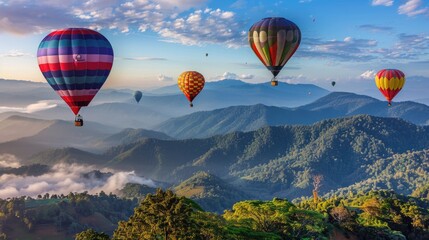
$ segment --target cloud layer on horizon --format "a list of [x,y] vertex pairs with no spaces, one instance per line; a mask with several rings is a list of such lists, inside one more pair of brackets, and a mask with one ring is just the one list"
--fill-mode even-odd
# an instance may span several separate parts
[[[137,176],[134,172],[114,172],[111,176],[106,179],[99,179],[92,177],[83,177],[83,175],[96,169],[90,166],[71,164],[57,164],[51,168],[51,171],[39,176],[19,176],[11,174],[6,174],[0,175],[0,198],[4,199],[10,197],[28,196],[35,197],[40,194],[42,195],[46,193],[55,194],[67,194],[71,192],[82,192],[87,191],[92,194],[98,193],[102,191],[109,193],[115,193],[124,187],[126,183],[137,183],[155,187],[155,183],[151,180]],[[7,166],[19,167],[19,163],[11,156],[0,155],[0,163],[8,161]]]
[[57,107],[59,105],[55,103],[52,103],[52,101],[44,100],[43,101],[39,101],[35,103],[27,105],[28,106],[22,107],[14,107],[0,106],[0,113],[7,112],[13,112],[28,113],[32,113]]

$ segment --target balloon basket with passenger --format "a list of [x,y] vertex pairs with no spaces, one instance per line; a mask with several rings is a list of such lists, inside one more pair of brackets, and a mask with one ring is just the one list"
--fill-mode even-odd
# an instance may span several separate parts
[[83,125],[83,119],[81,115],[79,113],[77,116],[76,114],[74,125],[78,127],[82,127]]
[[278,86],[278,82],[274,77],[271,81],[271,86]]

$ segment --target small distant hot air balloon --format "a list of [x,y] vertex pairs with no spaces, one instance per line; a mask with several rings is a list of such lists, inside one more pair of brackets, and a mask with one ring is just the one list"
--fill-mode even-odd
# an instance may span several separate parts
[[335,86],[336,82],[334,81],[332,81],[331,84],[333,86]]
[[178,79],[178,84],[179,88],[184,94],[186,96],[190,103],[190,107],[194,107],[192,102],[195,97],[200,93],[204,86],[205,82],[204,76],[198,72],[194,71],[186,71],[181,74]]
[[272,17],[268,18],[265,18],[257,22],[249,29],[248,38],[250,46],[260,60],[273,75],[273,79],[271,81],[271,85],[275,86],[279,85],[276,77],[284,66],[299,47],[301,39],[301,32],[296,24],[282,17]]
[[39,68],[49,84],[54,90],[69,106],[76,116],[75,121],[75,126],[82,126],[83,122],[82,117],[78,114],[81,108],[87,106],[92,100],[106,80],[112,67],[114,57],[112,47],[108,40],[101,34],[93,30],[82,28],[69,28],[51,32],[40,43],[37,54]]
[[205,56],[208,57],[208,53],[206,53]]
[[137,90],[137,91],[134,92],[134,97],[137,103],[139,103],[142,97],[142,92]]
[[405,81],[405,75],[402,71],[394,69],[383,69],[378,72],[375,77],[375,82],[377,87],[380,91],[385,97],[388,102],[388,106],[391,106],[391,102],[394,97],[399,93],[404,85]]

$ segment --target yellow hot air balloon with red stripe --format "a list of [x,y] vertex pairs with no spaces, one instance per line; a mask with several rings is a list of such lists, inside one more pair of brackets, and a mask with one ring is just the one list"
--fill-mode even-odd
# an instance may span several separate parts
[[375,82],[377,87],[380,91],[385,97],[388,102],[388,105],[391,106],[391,102],[394,97],[400,92],[403,87],[405,83],[405,75],[402,71],[395,69],[383,69],[378,72],[375,77]]
[[204,86],[205,82],[204,76],[200,73],[195,71],[186,71],[181,74],[178,79],[178,84],[179,88],[184,94],[186,96],[190,103],[190,107],[194,107],[192,102],[196,96],[200,93]]

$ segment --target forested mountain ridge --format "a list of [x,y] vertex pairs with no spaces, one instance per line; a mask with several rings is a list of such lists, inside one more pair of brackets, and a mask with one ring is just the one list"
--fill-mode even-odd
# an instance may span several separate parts
[[[139,175],[159,181],[165,181],[176,185],[200,171],[206,171],[222,179],[228,179],[229,183],[250,195],[256,195],[263,199],[269,199],[275,196],[294,198],[311,194],[311,177],[316,174],[323,174],[325,179],[321,190],[321,194],[364,182],[376,174],[368,170],[377,167],[381,162],[388,163],[391,157],[409,152],[415,152],[416,157],[422,155],[421,160],[410,158],[405,165],[395,164],[395,167],[408,168],[423,160],[429,148],[429,127],[415,125],[400,119],[376,117],[364,115],[326,120],[308,126],[290,126],[266,127],[250,132],[236,132],[204,139],[166,140],[144,138],[135,142],[113,147],[101,155],[90,155],[93,163],[98,163],[102,167],[135,172]],[[67,150],[66,159],[77,159],[85,163],[85,158],[82,152],[74,157],[74,151]],[[51,165],[62,159],[50,159],[49,155],[42,155],[41,161],[31,161],[42,164],[45,160]],[[391,174],[399,176],[401,168],[393,168]],[[415,178],[422,182],[427,177]],[[63,156],[58,151],[53,156]],[[406,184],[418,183],[413,180]]]
[[202,138],[239,131],[253,131],[265,126],[275,126],[297,124],[312,124],[326,119],[365,114],[382,117],[391,117],[400,118],[418,125],[429,125],[429,106],[423,104],[412,102],[395,102],[391,107],[387,107],[385,102],[367,96],[341,92],[333,92],[309,104],[294,108],[289,108],[274,106],[268,106],[261,104],[246,106],[235,106],[208,111],[202,111],[179,117],[169,119],[155,127],[156,130],[164,132],[171,136],[182,139],[191,138]]
[[345,195],[351,192],[355,193],[360,192],[366,192],[375,189],[390,189],[400,194],[417,196],[429,199],[427,192],[429,179],[429,149],[425,149],[420,151],[408,151],[405,153],[399,154],[395,154],[389,157],[378,159],[371,164],[364,165],[359,173],[364,180],[355,183],[345,188],[341,188],[328,194],[328,196],[337,195]]

